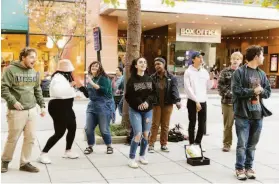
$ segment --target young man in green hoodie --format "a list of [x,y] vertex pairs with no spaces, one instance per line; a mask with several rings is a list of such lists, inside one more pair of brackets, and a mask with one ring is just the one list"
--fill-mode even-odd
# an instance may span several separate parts
[[35,127],[37,113],[36,104],[38,103],[41,108],[41,117],[45,116],[45,105],[40,84],[39,74],[33,69],[37,56],[36,50],[31,48],[24,48],[20,53],[19,60],[21,61],[14,62],[9,65],[5,70],[2,76],[1,85],[1,97],[6,100],[8,108],[7,116],[8,126],[8,135],[7,139],[2,156],[1,173],[7,172],[9,163],[12,159],[17,142],[22,132],[24,133],[24,140],[21,154],[20,163],[20,170],[30,172],[39,172],[39,169],[35,167],[30,164],[30,160],[35,137],[36,128]]

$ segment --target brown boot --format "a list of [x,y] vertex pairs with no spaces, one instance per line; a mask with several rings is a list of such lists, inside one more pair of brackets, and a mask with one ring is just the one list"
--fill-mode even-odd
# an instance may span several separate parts
[[6,173],[8,170],[8,166],[9,162],[7,161],[2,161],[1,164],[1,173]]
[[21,166],[19,170],[21,171],[32,172],[30,173],[35,173],[39,172],[39,169],[29,163],[26,164],[22,166]]

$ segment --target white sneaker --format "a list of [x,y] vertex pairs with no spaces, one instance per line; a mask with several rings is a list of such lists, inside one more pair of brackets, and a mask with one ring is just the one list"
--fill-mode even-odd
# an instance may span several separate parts
[[69,151],[65,152],[65,154],[63,156],[63,158],[67,158],[74,159],[78,158],[80,156],[78,154],[71,151]]
[[149,163],[147,159],[143,156],[141,156],[140,155],[139,160],[143,165],[147,165]]
[[50,164],[51,162],[51,161],[48,156],[47,154],[42,154],[38,157],[37,161],[44,164]]
[[138,165],[135,159],[129,159],[128,164],[129,167],[134,168],[138,168]]

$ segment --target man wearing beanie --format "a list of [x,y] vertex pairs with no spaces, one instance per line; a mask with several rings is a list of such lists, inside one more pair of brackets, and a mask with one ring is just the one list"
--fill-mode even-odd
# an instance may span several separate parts
[[[189,122],[189,129],[188,127],[190,145],[197,144],[201,144],[201,143],[205,129],[207,107],[206,103],[207,99],[207,89],[212,88],[213,84],[213,75],[211,72],[209,76],[209,73],[202,66],[203,61],[202,57],[203,57],[202,53],[198,52],[194,52],[192,55],[193,64],[185,71],[184,76],[184,85],[186,94],[188,99],[187,103]],[[198,112],[198,130],[195,138],[195,129],[197,117]]]
[[169,152],[167,147],[170,118],[173,108],[173,104],[177,104],[176,105],[179,110],[181,108],[180,97],[178,90],[178,86],[177,79],[165,69],[166,61],[162,57],[157,57],[154,64],[156,72],[151,76],[154,81],[156,85],[156,91],[157,93],[156,98],[156,102],[153,108],[153,116],[150,139],[149,140],[149,146],[148,150],[150,153],[154,153],[154,143],[156,142],[159,126],[161,126],[161,133],[160,138],[161,150],[165,152]]

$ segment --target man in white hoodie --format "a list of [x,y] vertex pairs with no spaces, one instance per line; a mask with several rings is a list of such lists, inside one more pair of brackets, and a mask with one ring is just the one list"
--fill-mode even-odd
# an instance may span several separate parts
[[[194,52],[192,55],[193,64],[185,71],[184,76],[184,85],[186,94],[188,99],[187,103],[189,123],[188,131],[189,135],[189,139],[190,145],[197,144],[201,144],[202,138],[204,133],[206,118],[207,107],[206,103],[207,99],[207,89],[212,88],[213,84],[213,75],[211,72],[210,74],[202,67],[203,59],[202,60],[203,54],[199,52]],[[198,131],[195,139],[195,130],[197,114],[198,112]]]

